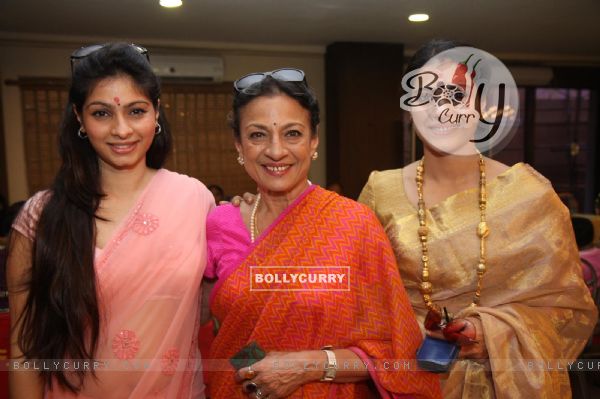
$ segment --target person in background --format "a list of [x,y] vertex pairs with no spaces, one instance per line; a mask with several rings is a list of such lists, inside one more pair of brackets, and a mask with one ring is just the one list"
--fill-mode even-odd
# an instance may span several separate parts
[[600,248],[594,245],[594,226],[589,218],[578,216],[572,216],[571,220],[583,268],[583,276],[591,291],[594,298],[596,298],[600,285],[598,278],[600,275]]
[[10,232],[12,224],[26,201],[18,201],[7,207],[2,214],[2,216],[0,219],[0,240],[1,238],[0,244],[5,245]]
[[343,195],[343,190],[341,185],[339,182],[336,182],[329,184],[327,187],[328,190],[336,193],[340,195]]
[[[7,271],[12,335],[11,339],[12,363],[9,385],[12,399],[61,398],[202,398],[204,389],[197,343],[200,285],[205,263],[205,217],[214,204],[212,194],[197,180],[162,168],[170,148],[171,136],[165,117],[160,108],[160,86],[150,64],[147,49],[134,45],[118,43],[83,47],[71,55],[72,81],[60,135],[61,167],[50,189],[37,193],[29,199],[13,225],[10,241]],[[39,371],[23,371],[24,363],[33,359],[62,360],[59,367],[43,368]]]
[[[205,276],[218,279],[212,294],[211,310],[219,330],[212,344],[210,358],[225,363],[209,372],[208,388],[210,399],[253,398],[337,398],[404,397],[427,398],[440,397],[439,381],[435,375],[417,370],[413,360],[422,338],[403,287],[388,239],[372,212],[362,205],[312,184],[307,180],[311,162],[317,158],[319,112],[316,97],[308,86],[301,70],[286,68],[275,71],[249,74],[235,82],[231,124],[240,165],[257,184],[259,193],[253,206],[220,205],[207,218],[208,263]],[[251,273],[260,274],[261,265],[280,273],[340,273],[347,278],[342,285],[326,285],[299,280],[297,285],[262,285],[258,290]],[[256,361],[262,349],[266,355],[262,360],[235,370],[225,359],[237,359],[243,353],[250,353]],[[393,369],[396,361],[408,365]]]
[[[567,210],[547,180],[530,166],[522,163],[509,167],[480,154],[471,141],[474,130],[467,124],[443,130],[430,121],[419,126],[438,130],[437,134],[416,129],[425,149],[423,158],[401,169],[372,172],[358,200],[374,210],[391,240],[405,286],[420,324],[434,330],[439,327],[440,309],[444,307],[455,316],[443,335],[438,331],[427,332],[435,338],[462,342],[459,359],[442,379],[445,398],[567,398],[571,396],[567,366],[558,371],[547,362],[574,360],[582,350],[597,320],[597,310],[582,279],[578,253]],[[456,41],[434,40],[421,47],[408,63],[407,73],[422,67],[438,54],[460,46]],[[456,63],[439,62],[440,80],[451,83]],[[451,146],[460,146],[474,151],[456,156]],[[412,112],[413,119],[425,116]],[[528,362],[535,362],[536,367],[528,367]],[[467,141],[455,142],[465,136]]]
[[7,232],[3,232],[2,225],[3,224],[1,224],[5,217],[5,212],[7,211],[8,207],[8,202],[4,195],[0,194],[0,237],[5,236],[9,233]]
[[6,266],[8,255],[8,238],[12,224],[26,201],[18,201],[6,208],[0,219],[0,310],[8,310],[8,294],[6,280]]
[[582,250],[589,248],[593,244],[594,238],[594,226],[592,222],[589,218],[582,216],[571,216],[571,223],[573,228],[574,234],[578,248]]
[[215,185],[213,184],[208,186],[209,191],[213,194],[215,201],[217,205],[226,200],[226,198],[223,190],[219,185]]
[[562,193],[558,193],[558,195],[560,199],[567,208],[568,209],[570,213],[577,213],[579,210],[579,204],[576,198],[572,193],[568,192],[560,192]]

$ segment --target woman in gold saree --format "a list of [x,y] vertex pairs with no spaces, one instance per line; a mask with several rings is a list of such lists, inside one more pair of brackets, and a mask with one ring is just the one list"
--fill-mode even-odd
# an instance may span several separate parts
[[[566,362],[575,359],[583,348],[597,319],[597,312],[582,279],[577,250],[567,211],[547,180],[528,165],[520,163],[510,167],[480,155],[477,151],[460,155],[450,147],[449,134],[425,135],[417,123],[417,131],[424,144],[424,158],[401,169],[372,173],[358,200],[374,210],[391,240],[405,286],[420,324],[424,323],[430,309],[442,305],[455,315],[454,326],[466,339],[457,361],[442,380],[445,398],[568,398],[571,394]],[[408,72],[421,67],[437,54],[458,46],[454,42],[434,41],[419,49],[409,64]],[[448,74],[448,81],[457,75]]]

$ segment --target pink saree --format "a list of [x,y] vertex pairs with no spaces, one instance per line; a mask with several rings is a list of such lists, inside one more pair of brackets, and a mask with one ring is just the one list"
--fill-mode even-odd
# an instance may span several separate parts
[[[217,248],[212,264],[208,265],[209,274],[218,276],[219,280],[213,292],[211,310],[221,326],[211,348],[208,388],[210,399],[247,398],[233,378],[234,371],[228,360],[249,342],[256,341],[266,352],[316,350],[326,345],[353,350],[363,361],[371,363],[370,373],[375,392],[369,387],[370,382],[342,383],[317,382],[303,385],[289,398],[368,398],[378,394],[384,398],[411,397],[425,398],[440,397],[441,393],[437,376],[417,370],[415,364],[396,369],[390,365],[395,361],[411,363],[422,337],[397,269],[390,244],[376,217],[364,206],[312,185],[248,248],[235,267],[228,267],[224,254],[232,254],[222,245],[231,234],[238,234],[226,208],[220,206],[209,217],[206,225],[209,250]],[[348,267],[348,285],[345,290],[325,290],[322,282],[312,285],[300,284],[305,290],[261,290],[250,277],[255,266],[309,268]]]
[[[96,379],[88,374],[79,395],[74,395],[53,384],[53,389],[46,393],[46,398],[202,398],[204,389],[197,340],[200,285],[206,260],[205,219],[214,202],[211,193],[197,180],[162,169],[156,174],[104,248],[96,250],[95,266],[100,303],[101,321],[101,334],[97,353]],[[39,213],[42,193],[38,193],[29,202],[13,227],[27,237],[32,238]]]

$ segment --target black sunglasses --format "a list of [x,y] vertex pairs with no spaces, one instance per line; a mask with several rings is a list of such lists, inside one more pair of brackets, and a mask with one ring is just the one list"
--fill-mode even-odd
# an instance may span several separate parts
[[262,72],[252,73],[244,76],[234,82],[234,87],[237,92],[242,92],[251,86],[263,80],[268,76],[281,81],[290,82],[307,83],[304,72],[302,70],[293,68],[283,68],[267,72]]
[[[80,60],[101,49],[107,46],[107,44],[96,44],[82,47],[76,50],[71,54],[70,59],[71,67],[71,71],[73,74],[73,69],[75,64]],[[149,53],[147,49],[138,45],[130,44],[130,46],[134,49],[141,55],[145,56],[146,60],[150,63]]]

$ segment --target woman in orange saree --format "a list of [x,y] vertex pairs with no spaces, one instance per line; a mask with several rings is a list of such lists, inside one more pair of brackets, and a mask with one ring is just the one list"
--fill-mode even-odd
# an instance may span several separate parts
[[[208,388],[210,398],[327,398],[412,397],[427,398],[440,396],[439,381],[435,375],[418,370],[413,360],[422,337],[398,272],[389,242],[377,219],[365,206],[311,184],[307,179],[311,158],[316,159],[318,108],[300,70],[285,70],[253,75],[253,83],[243,88],[244,78],[237,81],[233,125],[240,162],[258,185],[260,194],[252,208],[243,204],[240,209],[230,205],[218,207],[207,220],[208,265],[205,276],[218,278],[211,300],[211,310],[220,327],[211,348]],[[253,342],[266,351],[266,357],[251,365],[242,367],[236,372],[228,359],[240,357],[239,351]]]

